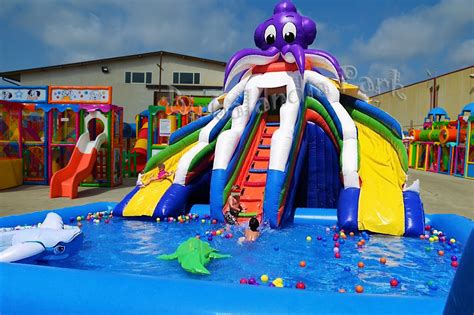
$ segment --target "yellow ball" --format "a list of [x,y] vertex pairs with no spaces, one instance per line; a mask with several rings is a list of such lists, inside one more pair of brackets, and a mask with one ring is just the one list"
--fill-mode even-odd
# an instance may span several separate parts
[[430,237],[429,240],[429,242],[434,242],[434,238],[432,237]]
[[281,278],[277,278],[272,282],[275,287],[283,287],[283,279]]
[[202,218],[201,223],[205,223],[206,221],[207,220],[203,219]]
[[160,217],[156,218],[156,222],[160,222],[162,220],[159,218]]
[[308,242],[312,240],[311,236],[307,236],[306,239]]
[[435,236],[433,237],[434,241],[439,241],[439,240],[438,236]]
[[216,235],[221,235],[222,231],[221,230],[217,230],[216,233]]
[[268,282],[269,278],[268,279],[268,275],[265,275],[265,274],[260,277],[260,278],[262,282]]
[[450,238],[450,243],[454,244],[456,241],[453,237],[451,240]]
[[76,220],[79,222],[83,219],[82,218],[81,216],[77,216]]

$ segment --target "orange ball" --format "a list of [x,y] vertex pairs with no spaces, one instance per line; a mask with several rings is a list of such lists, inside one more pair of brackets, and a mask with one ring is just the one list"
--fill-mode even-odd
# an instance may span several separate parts
[[357,293],[361,293],[365,290],[364,289],[361,285],[357,285],[355,288],[355,290]]
[[300,267],[306,267],[306,262],[304,261],[300,261],[299,264]]
[[365,244],[366,243],[364,239],[360,240],[360,241],[364,246]]
[[339,291],[337,292],[342,293],[346,293],[346,290],[343,288],[341,288],[337,290]]
[[352,237],[355,235],[353,234],[355,233],[351,232],[348,234]]
[[357,241],[357,246],[360,247],[364,246],[363,245],[363,243],[359,241],[358,243]]
[[439,256],[444,256],[444,251],[443,250],[439,250],[438,253]]
[[364,266],[365,266],[363,262],[358,262],[358,267],[360,268],[364,268]]
[[386,260],[387,261],[385,257],[382,257],[379,259],[380,263],[385,264],[386,264]]

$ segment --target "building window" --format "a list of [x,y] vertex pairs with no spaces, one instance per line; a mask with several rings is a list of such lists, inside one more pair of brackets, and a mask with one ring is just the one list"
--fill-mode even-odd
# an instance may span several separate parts
[[200,73],[177,72],[174,72],[173,75],[173,84],[200,84]]
[[125,72],[125,83],[132,83],[141,84],[145,83],[147,84],[151,84],[152,80],[152,73],[150,72]]

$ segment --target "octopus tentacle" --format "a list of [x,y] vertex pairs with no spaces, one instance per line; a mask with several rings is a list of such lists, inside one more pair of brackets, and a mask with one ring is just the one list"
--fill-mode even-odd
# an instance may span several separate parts
[[282,55],[284,60],[289,63],[296,63],[298,67],[298,69],[302,77],[304,75],[305,67],[305,51],[301,46],[297,45],[288,45],[284,47],[283,48],[281,53]]
[[337,77],[340,82],[344,82],[344,72],[342,68],[336,58],[329,53],[322,50],[306,49],[305,52],[306,59],[312,62],[313,66],[321,68],[326,70],[332,73]]
[[256,65],[265,65],[275,61],[280,57],[280,52],[276,47],[271,47],[264,51],[257,49],[244,49],[239,51],[232,56],[227,65],[225,72],[224,83],[224,87],[226,88],[230,81],[239,73],[252,67]]

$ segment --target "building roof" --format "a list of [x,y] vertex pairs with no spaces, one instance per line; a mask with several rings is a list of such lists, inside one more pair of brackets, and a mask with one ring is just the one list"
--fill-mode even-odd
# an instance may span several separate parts
[[3,77],[20,82],[22,73],[42,71],[80,66],[95,64],[99,64],[107,62],[124,60],[154,56],[172,56],[180,58],[185,59],[196,61],[200,61],[205,63],[209,63],[219,65],[224,67],[226,64],[226,62],[210,59],[187,55],[170,52],[166,51],[157,51],[145,53],[137,54],[121,56],[108,58],[92,60],[65,64],[34,68],[17,70],[4,72],[0,72],[0,77]]
[[[469,65],[471,66],[466,66],[466,67],[451,71],[437,76],[431,77],[427,79],[416,82],[394,89],[390,90],[374,95],[370,96],[372,98],[376,97],[389,93],[406,88],[417,84],[429,81],[448,75],[458,72],[463,71],[470,68],[474,67],[474,65]],[[0,75],[1,77],[1,73]]]

